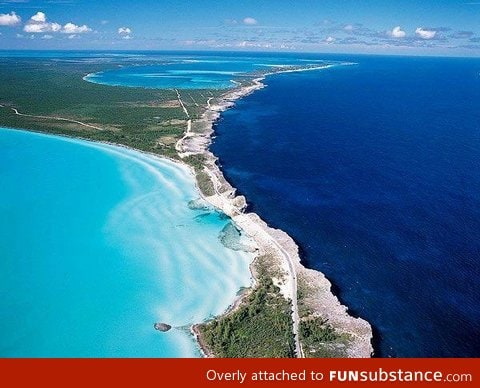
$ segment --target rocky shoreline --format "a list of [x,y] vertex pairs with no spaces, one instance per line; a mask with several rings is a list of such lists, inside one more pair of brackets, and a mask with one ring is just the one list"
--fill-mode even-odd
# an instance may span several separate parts
[[[305,268],[301,263],[298,247],[291,237],[283,231],[271,228],[255,213],[245,213],[246,201],[245,197],[236,195],[236,190],[226,180],[216,163],[217,159],[209,150],[213,133],[213,124],[225,110],[233,106],[236,100],[264,87],[263,81],[267,75],[285,72],[311,70],[329,67],[325,65],[314,68],[294,69],[284,69],[260,76],[226,93],[221,98],[209,98],[206,111],[200,119],[192,120],[188,133],[177,143],[176,147],[181,159],[192,155],[201,155],[204,159],[204,171],[209,178],[215,194],[203,196],[205,200],[232,218],[235,224],[256,242],[258,249],[258,255],[268,255],[278,260],[285,276],[281,283],[281,291],[285,298],[292,300],[292,315],[297,357],[304,357],[302,346],[298,332],[298,322],[307,317],[300,316],[297,305],[298,297],[297,287],[299,282],[307,295],[302,296],[302,304],[308,306],[309,314],[307,318],[318,317],[325,319],[340,334],[348,339],[344,354],[348,357],[358,358],[369,357],[373,354],[372,339],[372,329],[369,323],[362,319],[349,315],[347,307],[341,304],[331,290],[331,282],[320,272]],[[206,347],[197,328],[193,326],[192,330],[202,350],[204,357],[215,357]],[[252,269],[252,275],[256,270]]]

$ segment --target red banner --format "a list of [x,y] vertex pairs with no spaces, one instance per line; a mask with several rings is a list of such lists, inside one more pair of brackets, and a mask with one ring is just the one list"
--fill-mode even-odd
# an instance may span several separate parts
[[443,385],[480,387],[480,359],[236,359],[1,359],[0,364],[2,387],[11,387],[119,387],[225,387],[296,386],[300,387],[337,386],[374,386],[399,385],[428,386]]

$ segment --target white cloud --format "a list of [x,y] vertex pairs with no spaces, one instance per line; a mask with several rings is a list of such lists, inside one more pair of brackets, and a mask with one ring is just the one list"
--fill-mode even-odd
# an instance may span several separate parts
[[187,41],[183,41],[183,44],[191,46],[192,45],[203,45],[214,46],[218,43],[217,42],[216,40],[185,40]]
[[132,33],[132,30],[128,27],[120,27],[117,32],[119,33],[117,34],[123,35],[127,35]]
[[234,47],[247,48],[263,48],[268,49],[273,47],[274,46],[270,43],[266,42],[258,42],[246,41],[242,41],[235,44],[234,43]]
[[46,23],[29,23],[24,26],[24,31],[30,33],[39,33],[52,32],[56,32],[60,31],[62,27],[60,24],[56,23],[50,23],[44,22]]
[[75,34],[91,32],[92,30],[86,25],[79,26],[72,23],[68,23],[64,25],[62,30],[61,31],[62,33],[71,34]]
[[105,25],[109,23],[109,21],[107,20],[102,20],[101,23],[103,25]]
[[31,17],[31,21],[41,23],[45,23],[46,21],[46,17],[45,13],[41,12],[37,12],[36,14]]
[[394,38],[403,38],[406,36],[406,32],[402,30],[400,26],[397,26],[393,28],[392,31],[389,32],[389,35]]
[[0,14],[0,26],[14,26],[20,23],[22,19],[14,12],[12,12],[8,14]]
[[331,36],[328,36],[325,40],[326,43],[330,44],[334,42],[335,40],[335,38]]
[[350,24],[346,25],[344,27],[345,32],[346,31],[352,31],[354,30],[354,26]]
[[75,34],[72,34],[68,36],[68,39],[74,39],[79,38],[79,36]]
[[70,22],[66,24],[62,27],[62,25],[58,23],[54,22],[48,22],[46,14],[42,12],[38,12],[31,17],[23,29],[25,32],[32,33],[44,33],[59,32],[67,34],[75,34],[91,32],[92,30],[87,25],[83,25],[79,26],[74,24]]
[[260,42],[244,40],[242,41],[233,41],[227,42],[212,39],[208,40],[188,40],[181,42],[185,45],[192,46],[192,45],[205,46],[212,48],[245,48],[280,49],[296,49],[295,46],[286,44],[275,44],[268,42]]
[[433,30],[429,30],[419,27],[415,30],[415,32],[420,38],[428,40],[428,39],[432,39],[435,37],[436,33],[437,32]]
[[256,25],[258,23],[256,19],[251,17],[247,17],[243,19],[243,23],[246,25]]
[[117,31],[118,33],[122,38],[123,39],[128,40],[133,38],[129,35],[132,33],[132,29],[128,27],[119,27]]
[[36,33],[45,32],[49,30],[45,26],[38,24],[26,24],[23,29],[24,31],[28,33],[32,32]]
[[53,37],[52,35],[46,34],[47,35],[43,35],[41,39],[48,40],[52,39]]

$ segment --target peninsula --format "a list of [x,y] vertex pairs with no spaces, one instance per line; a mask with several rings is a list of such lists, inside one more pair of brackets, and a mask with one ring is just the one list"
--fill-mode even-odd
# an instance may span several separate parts
[[[225,179],[216,161],[216,157],[208,149],[213,131],[213,123],[220,117],[221,112],[232,106],[236,100],[264,87],[262,80],[269,75],[295,71],[322,70],[330,65],[320,66],[278,68],[271,72],[261,75],[214,99],[209,99],[206,110],[200,118],[189,124],[189,129],[176,145],[181,160],[200,157],[203,161],[196,174],[199,186],[207,201],[230,217],[241,230],[254,239],[258,247],[258,256],[252,267],[255,283],[250,291],[225,315],[205,324],[195,325],[194,330],[206,355],[212,356],[239,357],[285,356],[290,357],[370,357],[373,352],[371,327],[366,321],[351,316],[331,291],[331,284],[320,272],[307,269],[301,264],[297,245],[285,232],[271,228],[254,213],[245,213],[246,197],[236,195],[236,191]],[[282,329],[291,331],[293,338],[289,335],[283,336]],[[280,325],[274,320],[283,317]],[[273,326],[279,331],[271,333]]]

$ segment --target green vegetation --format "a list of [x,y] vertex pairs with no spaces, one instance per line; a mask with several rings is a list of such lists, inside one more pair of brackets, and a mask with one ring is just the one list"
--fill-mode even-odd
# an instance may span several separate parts
[[330,342],[335,340],[339,337],[335,332],[335,330],[332,326],[328,324],[328,321],[318,317],[301,321],[299,330],[301,337],[305,340],[316,342]]
[[[83,77],[89,73],[107,70],[124,64],[120,59],[116,62],[102,63],[78,60],[58,60],[46,58],[0,58],[0,105],[0,126],[21,128],[88,139],[115,143],[164,156],[176,158],[175,143],[182,137],[185,130],[187,117],[180,105],[175,91],[100,85],[84,81]],[[204,111],[208,97],[219,96],[220,91],[210,90],[181,91],[181,96],[191,118],[197,118]],[[15,115],[11,108],[15,108],[23,114],[59,117],[75,120],[101,128],[100,130],[69,122],[45,118],[36,118]]]
[[197,183],[198,187],[202,193],[206,196],[210,196],[215,194],[215,191],[211,180],[209,176],[205,171],[201,170],[196,170],[196,175]]
[[299,310],[299,315],[301,319],[299,327],[299,337],[305,357],[310,358],[325,358],[346,357],[346,350],[349,340],[347,335],[339,332],[325,319],[315,314],[312,305],[312,297],[315,293],[304,279],[300,277],[297,284],[297,302]]
[[204,155],[200,154],[196,154],[194,155],[190,155],[181,160],[193,167],[195,172],[198,187],[203,194],[207,196],[214,195],[215,191],[213,184],[208,174],[204,171],[204,166],[206,159]]
[[183,160],[190,165],[196,170],[194,171],[202,171],[204,167],[204,164],[206,160],[205,156],[201,154],[193,154],[195,155],[190,155],[184,158]]
[[[262,266],[257,266],[258,276],[258,283],[248,296],[244,299],[239,307],[233,311],[212,321],[198,327],[203,341],[210,351],[218,357],[294,357],[294,341],[292,329],[293,325],[291,317],[291,306],[279,292],[279,288],[274,285],[269,275]],[[259,257],[258,261],[262,263],[266,257]]]
[[299,335],[305,357],[313,358],[324,357],[332,358],[333,357],[346,357],[344,337],[337,333],[334,327],[328,323],[328,321],[320,317],[312,317],[307,319],[301,320],[299,328]]
[[297,282],[297,304],[299,312],[299,317],[307,317],[311,315],[313,311],[310,307],[307,302],[307,298],[309,294],[309,288],[307,284],[302,277],[298,277]]
[[[294,349],[293,324],[291,316],[291,304],[285,300],[273,282],[272,278],[281,279],[284,275],[277,262],[273,257],[265,255],[258,258],[253,265],[253,272],[258,280],[257,284],[245,298],[238,308],[223,316],[217,318],[198,327],[204,346],[217,357],[295,357]],[[300,278],[298,284],[298,299],[299,313],[301,318],[299,326],[299,337],[305,357],[312,358],[319,358],[346,357],[346,350],[349,343],[349,338],[346,334],[340,333],[325,319],[315,314],[309,298],[315,294],[304,280]]]

